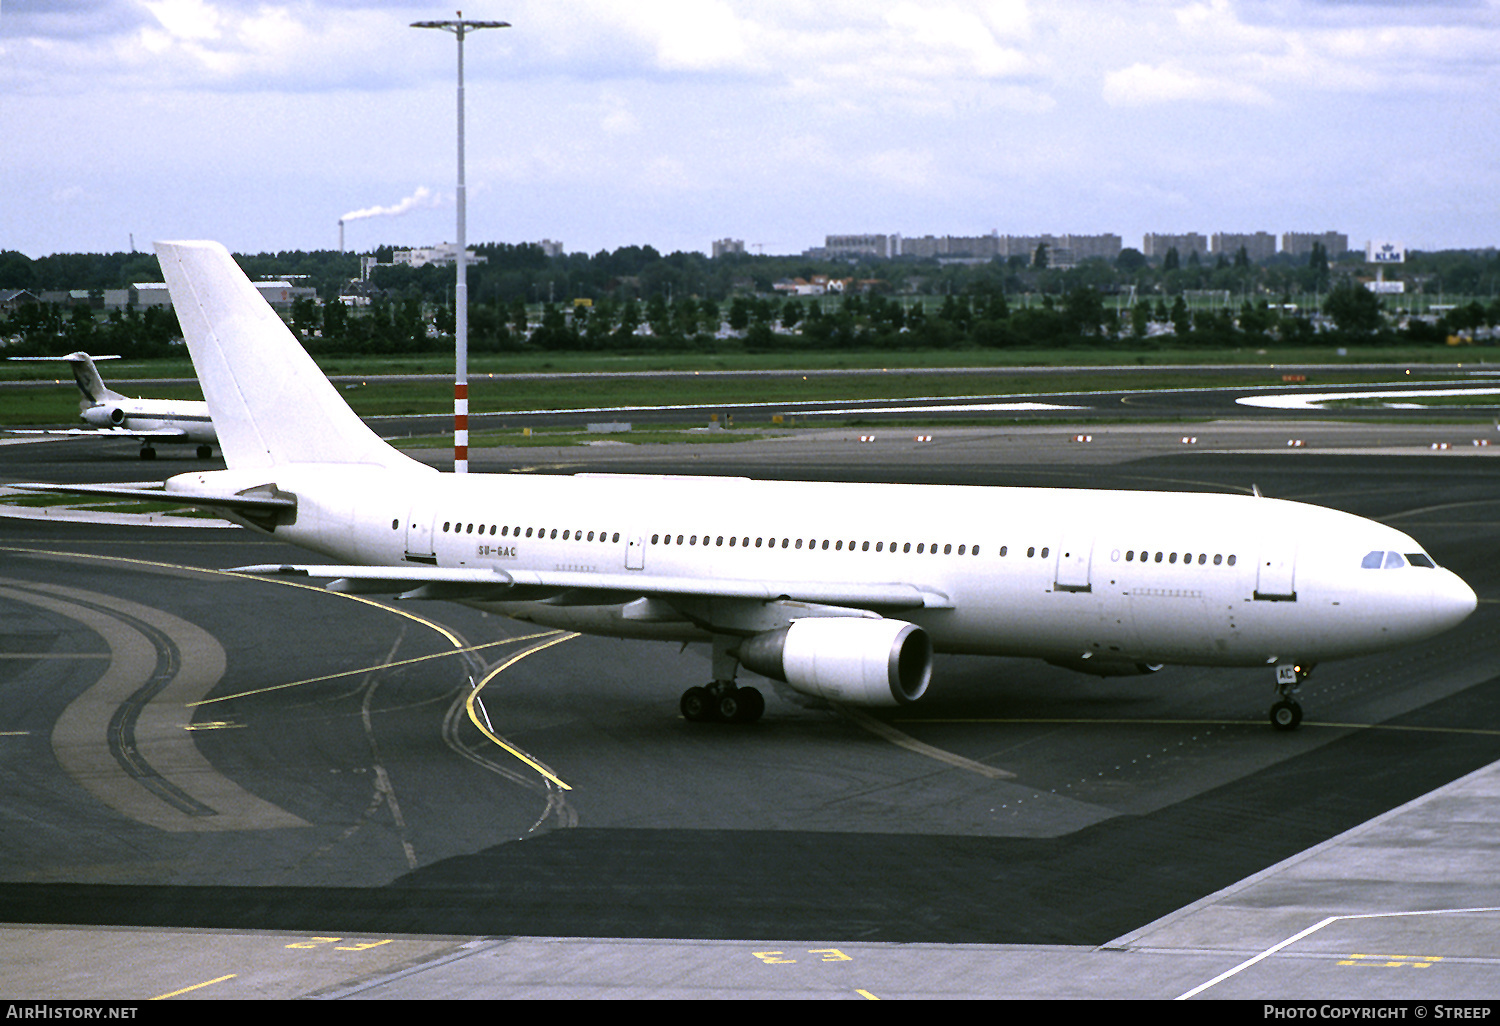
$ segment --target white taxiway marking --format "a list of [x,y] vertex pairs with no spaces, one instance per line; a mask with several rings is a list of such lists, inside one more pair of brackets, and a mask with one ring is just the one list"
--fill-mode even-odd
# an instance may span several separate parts
[[[1262,395],[1241,397],[1235,401],[1241,405],[1281,409],[1322,409],[1322,404],[1333,401],[1355,399],[1383,399],[1394,400],[1404,397],[1434,397],[1468,395],[1491,395],[1500,394],[1500,387],[1413,390],[1325,393],[1304,393],[1288,395]],[[1423,404],[1389,401],[1384,404],[1393,408],[1425,408]]]

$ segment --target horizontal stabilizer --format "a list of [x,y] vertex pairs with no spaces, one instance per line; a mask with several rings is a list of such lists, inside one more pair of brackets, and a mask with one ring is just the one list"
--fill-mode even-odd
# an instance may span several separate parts
[[294,496],[268,490],[252,490],[238,493],[216,492],[194,492],[165,488],[165,482],[137,482],[112,485],[49,484],[43,483],[17,483],[6,486],[21,490],[64,494],[95,495],[163,502],[214,509],[249,510],[296,510],[296,500]]
[[122,358],[119,354],[107,355],[94,355],[78,352],[63,356],[54,357],[42,356],[11,356],[6,358],[13,361],[38,362],[64,362],[73,363],[88,360],[96,361],[105,360],[117,360]]

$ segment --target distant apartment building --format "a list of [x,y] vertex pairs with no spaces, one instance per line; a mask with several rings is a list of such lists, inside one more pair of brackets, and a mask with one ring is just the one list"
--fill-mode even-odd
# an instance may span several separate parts
[[545,255],[550,258],[558,258],[564,256],[564,244],[560,241],[556,241],[548,239],[543,239],[538,245]]
[[974,237],[942,236],[903,237],[895,236],[896,244],[891,255],[909,256],[921,259],[992,259],[999,253],[1000,239],[996,232],[989,235]]
[[744,254],[745,248],[743,240],[725,238],[712,242],[712,258],[718,258],[730,254]]
[[1176,249],[1179,259],[1186,261],[1193,252],[1203,257],[1209,253],[1207,237],[1197,233],[1173,234],[1148,233],[1144,236],[1142,252],[1148,258],[1160,260],[1165,257],[1169,251]]
[[1282,235],[1281,249],[1284,254],[1295,256],[1311,256],[1314,244],[1321,243],[1329,259],[1335,259],[1348,251],[1348,238],[1346,234],[1330,231],[1321,233],[1307,233],[1289,232]]
[[868,258],[887,259],[894,255],[891,244],[892,236],[884,234],[860,234],[856,235],[826,235],[823,251],[828,259]]
[[1250,262],[1259,263],[1270,259],[1276,255],[1277,250],[1275,234],[1261,231],[1252,233],[1215,233],[1211,240],[1211,252],[1227,259],[1233,259],[1243,247]]
[[899,255],[928,259],[1007,259],[1018,256],[1033,261],[1039,247],[1046,246],[1048,266],[1067,267],[1089,259],[1101,259],[1112,262],[1118,257],[1122,247],[1121,236],[1109,234],[1090,236],[1070,235],[1009,236],[993,232],[988,235],[974,237],[928,236],[917,238],[900,238]]
[[1067,234],[1060,235],[1045,234],[1036,236],[1001,236],[1000,256],[1007,259],[1019,257],[1033,263],[1040,248],[1045,247],[1047,266],[1054,268],[1068,268],[1090,259],[1100,259],[1111,263],[1118,258],[1122,248],[1121,236],[1110,234],[1087,236]]

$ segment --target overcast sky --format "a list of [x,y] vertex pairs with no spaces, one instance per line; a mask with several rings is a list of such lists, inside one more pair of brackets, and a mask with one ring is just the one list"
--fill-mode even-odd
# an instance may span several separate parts
[[[715,238],[741,238],[752,252],[798,253],[832,234],[1117,234],[1138,249],[1146,232],[1340,231],[1358,248],[1373,238],[1427,250],[1500,245],[1500,0],[742,0],[467,0],[463,17],[511,22],[466,39],[468,221],[470,242],[559,240],[572,252],[648,243],[660,250],[708,250]],[[239,252],[336,248],[341,215],[349,250],[451,242],[454,232],[456,42],[450,34],[407,27],[415,20],[455,17],[454,6],[351,0],[0,0],[0,247],[34,255],[147,248],[154,238],[215,238]]]

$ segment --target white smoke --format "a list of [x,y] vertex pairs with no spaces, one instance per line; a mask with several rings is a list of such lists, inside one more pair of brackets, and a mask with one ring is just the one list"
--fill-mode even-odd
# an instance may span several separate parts
[[413,194],[390,206],[379,206],[366,208],[347,213],[340,218],[340,222],[346,222],[380,216],[398,216],[415,209],[433,208],[440,204],[439,197],[433,195],[429,189],[424,186],[417,188]]

